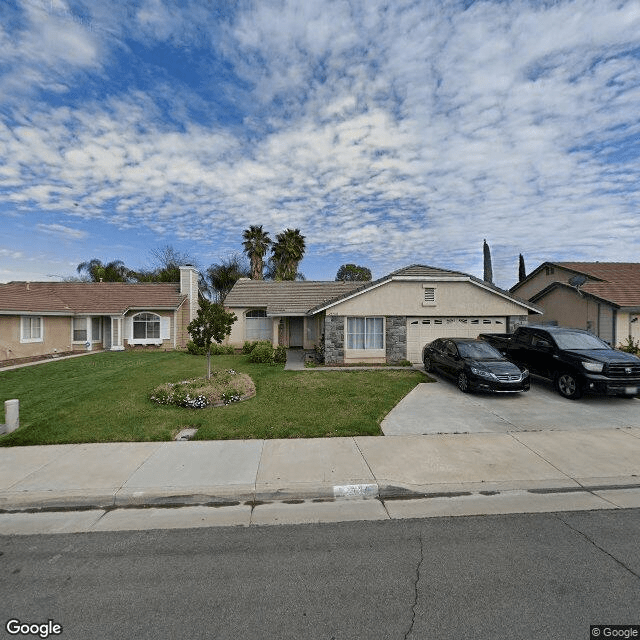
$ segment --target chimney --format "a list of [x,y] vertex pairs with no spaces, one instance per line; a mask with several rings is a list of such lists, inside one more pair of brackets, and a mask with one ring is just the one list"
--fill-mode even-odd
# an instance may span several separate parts
[[191,265],[179,266],[180,274],[180,294],[188,296],[189,314],[189,321],[195,319],[199,305],[198,294],[198,286],[199,272]]

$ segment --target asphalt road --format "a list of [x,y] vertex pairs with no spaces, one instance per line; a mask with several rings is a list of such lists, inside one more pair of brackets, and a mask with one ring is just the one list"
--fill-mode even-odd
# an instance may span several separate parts
[[590,624],[640,624],[640,509],[616,511],[472,517],[271,527],[202,529],[7,537],[0,537],[0,587],[3,637],[11,637],[4,626],[11,617],[27,624],[51,621],[62,626],[62,638],[95,639],[231,638],[396,639],[506,638],[588,640]]

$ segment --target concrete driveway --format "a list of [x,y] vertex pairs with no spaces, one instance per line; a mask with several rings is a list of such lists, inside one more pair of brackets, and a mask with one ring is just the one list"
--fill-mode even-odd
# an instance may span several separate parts
[[464,394],[458,390],[454,383],[436,374],[429,374],[436,379],[436,383],[422,383],[412,390],[384,419],[381,426],[385,435],[472,433],[504,433],[518,431],[559,430],[578,430],[632,427],[640,427],[640,400],[586,395],[578,401],[565,400],[554,390],[550,382],[534,376],[530,392],[511,394],[488,394],[484,393]]

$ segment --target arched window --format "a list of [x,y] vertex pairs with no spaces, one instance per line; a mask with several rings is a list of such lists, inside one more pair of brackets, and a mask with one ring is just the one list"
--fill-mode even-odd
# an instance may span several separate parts
[[272,319],[268,318],[265,310],[254,309],[245,312],[245,339],[249,341],[262,340],[272,340],[273,332]]
[[160,339],[160,316],[152,313],[144,312],[133,316],[133,339]]

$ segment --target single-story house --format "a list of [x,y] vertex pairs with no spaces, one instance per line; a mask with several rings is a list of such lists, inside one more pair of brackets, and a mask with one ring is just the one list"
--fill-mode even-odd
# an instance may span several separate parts
[[196,316],[198,307],[198,271],[190,266],[180,267],[180,283],[63,282],[12,282],[0,285],[0,361],[37,357],[71,352],[101,349],[119,351],[128,346],[151,345],[168,348],[184,348],[189,338],[186,326]]
[[238,316],[227,342],[239,348],[246,341],[265,339],[275,344],[312,349],[324,343],[325,363],[367,362],[378,363],[403,361],[420,362],[423,345],[439,337],[476,336],[480,333],[504,333],[527,321],[529,315],[541,312],[534,304],[518,299],[508,292],[465,273],[421,265],[411,265],[372,282],[316,282],[300,281],[280,282],[240,279],[225,299],[225,306]]
[[544,262],[523,280],[512,287],[511,292],[541,307],[543,311],[542,321],[591,331],[610,344],[618,347],[630,337],[635,341],[640,340],[640,263],[592,262]]

